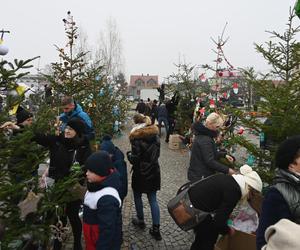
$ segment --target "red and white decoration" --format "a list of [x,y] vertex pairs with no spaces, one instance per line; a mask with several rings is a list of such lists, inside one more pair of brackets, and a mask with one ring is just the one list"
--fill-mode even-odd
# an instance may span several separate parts
[[238,94],[239,89],[238,88],[238,83],[234,82],[233,85],[232,84],[234,94]]

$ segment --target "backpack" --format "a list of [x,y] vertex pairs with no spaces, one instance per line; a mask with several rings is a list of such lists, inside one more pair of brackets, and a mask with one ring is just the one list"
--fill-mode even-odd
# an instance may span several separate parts
[[178,191],[176,196],[169,201],[167,205],[168,211],[171,216],[175,222],[182,230],[187,231],[195,227],[205,219],[209,215],[214,216],[214,213],[208,212],[195,208],[191,202],[189,197],[189,193],[190,188],[205,179],[201,179],[195,182],[189,182],[180,187]]

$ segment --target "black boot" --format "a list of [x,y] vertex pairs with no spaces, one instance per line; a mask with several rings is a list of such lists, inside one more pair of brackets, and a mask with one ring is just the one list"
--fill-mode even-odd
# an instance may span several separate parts
[[133,218],[132,221],[133,225],[137,226],[141,229],[145,229],[146,227],[146,225],[143,219],[135,218]]
[[153,225],[152,229],[151,227],[149,231],[149,232],[155,240],[159,241],[162,240],[162,237],[160,233],[160,228],[159,230],[160,225]]

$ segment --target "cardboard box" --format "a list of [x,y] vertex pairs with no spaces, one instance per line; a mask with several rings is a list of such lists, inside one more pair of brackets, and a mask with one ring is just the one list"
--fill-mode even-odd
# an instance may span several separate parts
[[250,234],[236,230],[234,235],[232,236],[228,236],[228,235],[221,237],[218,241],[215,246],[215,250],[256,250],[256,236],[252,234]]
[[172,143],[180,143],[181,142],[180,135],[178,134],[171,134],[169,138],[169,142]]

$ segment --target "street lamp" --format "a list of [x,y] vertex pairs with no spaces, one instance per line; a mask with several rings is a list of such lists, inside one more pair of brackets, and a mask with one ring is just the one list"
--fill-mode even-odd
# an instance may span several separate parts
[[7,46],[3,45],[3,41],[4,33],[10,33],[10,31],[6,31],[2,29],[0,32],[1,34],[2,32],[0,40],[0,55],[4,56],[5,55],[7,54],[9,50]]

